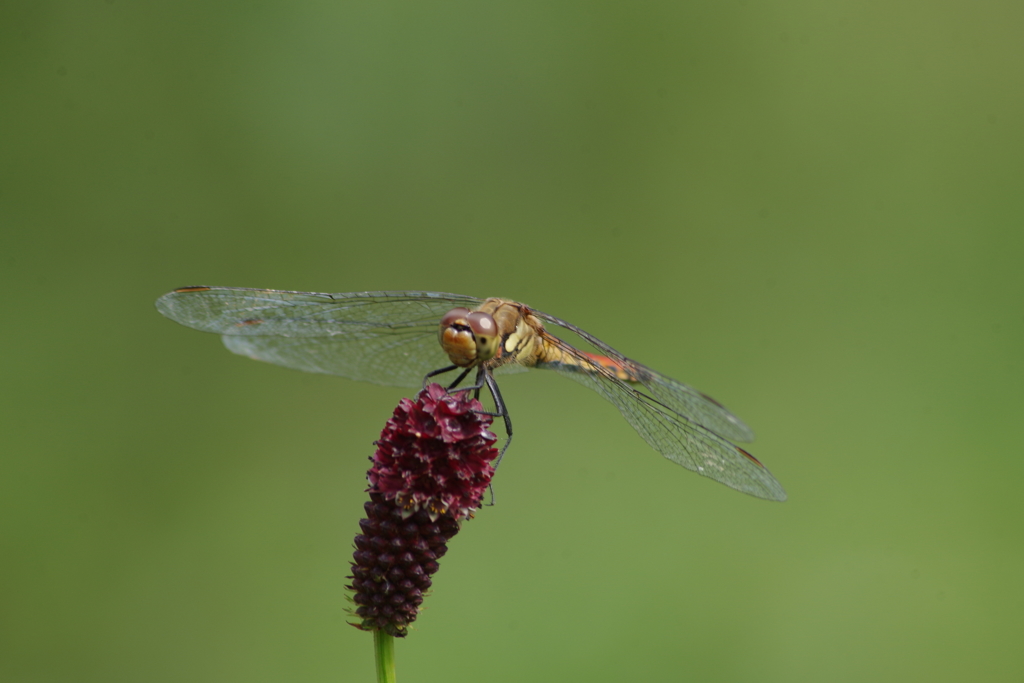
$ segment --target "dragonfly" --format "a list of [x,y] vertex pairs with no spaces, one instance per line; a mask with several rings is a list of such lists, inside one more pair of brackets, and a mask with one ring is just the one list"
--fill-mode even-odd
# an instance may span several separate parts
[[[155,304],[161,314],[190,328],[222,335],[223,344],[236,354],[290,368],[392,386],[419,387],[438,374],[460,371],[447,390],[452,391],[475,370],[475,384],[463,389],[479,391],[486,386],[495,402],[495,415],[503,417],[508,436],[501,454],[511,441],[512,425],[494,375],[531,369],[549,369],[589,387],[611,403],[648,444],[671,461],[746,494],[778,502],[787,499],[783,487],[760,461],[732,442],[751,442],[754,432],[716,400],[631,359],[575,325],[512,300],[426,291],[395,291],[324,293],[226,287],[193,286],[176,289],[160,297]],[[548,327],[572,333],[594,348],[596,352],[583,351],[548,331]]]

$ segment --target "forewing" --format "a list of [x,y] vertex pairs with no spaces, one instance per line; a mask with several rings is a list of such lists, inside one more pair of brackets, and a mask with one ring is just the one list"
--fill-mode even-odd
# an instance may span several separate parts
[[637,379],[637,383],[643,386],[646,394],[671,412],[726,439],[743,442],[753,441],[753,431],[744,423],[718,402],[689,386],[659,373],[626,357],[615,349],[583,330],[556,317],[536,311],[531,312],[545,322],[567,329],[619,364]]
[[337,375],[386,385],[414,387],[420,385],[426,373],[450,364],[438,343],[437,331],[440,318],[453,307],[476,307],[481,300],[463,295],[429,292],[365,292],[329,294],[236,288],[191,287],[173,291],[157,300],[157,308],[165,316],[192,328],[221,334],[228,349],[241,355],[299,370]]

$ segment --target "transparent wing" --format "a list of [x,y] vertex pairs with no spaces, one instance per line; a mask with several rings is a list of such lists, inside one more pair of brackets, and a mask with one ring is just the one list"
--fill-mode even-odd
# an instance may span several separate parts
[[728,441],[715,427],[748,440],[753,437],[750,429],[717,403],[689,387],[670,379],[626,358],[612,348],[583,331],[556,318],[533,311],[541,319],[570,330],[601,350],[639,380],[636,384],[619,379],[614,372],[600,365],[567,343],[549,334],[548,340],[574,359],[577,365],[550,363],[544,365],[594,390],[614,405],[646,442],[665,457],[689,469],[745,493],[770,500],[783,501],[787,496],[781,485],[765,467],[751,455]]
[[[734,441],[749,442],[754,439],[754,432],[743,422],[715,400],[691,387],[659,373],[650,368],[628,358],[609,345],[583,330],[558,318],[536,311],[531,311],[540,319],[573,332],[617,363],[643,386],[649,396],[670,410],[690,421],[704,427],[718,435]],[[581,356],[579,352],[563,342],[567,346]]]
[[450,364],[437,341],[438,322],[452,308],[460,306],[472,308],[481,304],[479,299],[462,295],[431,292],[366,292],[330,294],[220,287],[187,287],[170,292],[157,300],[156,307],[165,316],[194,329],[221,334],[227,348],[237,354],[299,370],[330,374],[392,386],[419,387],[426,373]]

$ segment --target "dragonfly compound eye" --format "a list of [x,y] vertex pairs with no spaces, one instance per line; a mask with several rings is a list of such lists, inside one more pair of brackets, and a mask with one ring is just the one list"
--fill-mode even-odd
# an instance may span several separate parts
[[467,319],[471,310],[461,307],[451,309],[441,320],[440,327],[442,331],[446,328],[456,324],[467,325]]
[[490,360],[496,356],[498,348],[498,338],[496,322],[490,314],[482,312],[474,312],[469,314],[467,320],[472,331],[477,349],[477,360],[482,361]]

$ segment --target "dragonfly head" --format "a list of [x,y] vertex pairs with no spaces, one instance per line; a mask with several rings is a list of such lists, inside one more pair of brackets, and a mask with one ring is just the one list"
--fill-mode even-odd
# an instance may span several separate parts
[[439,342],[453,364],[460,367],[472,367],[495,357],[499,349],[499,340],[497,324],[490,314],[459,307],[451,310],[441,320],[439,330]]

